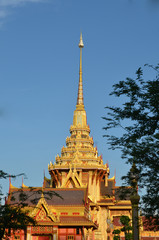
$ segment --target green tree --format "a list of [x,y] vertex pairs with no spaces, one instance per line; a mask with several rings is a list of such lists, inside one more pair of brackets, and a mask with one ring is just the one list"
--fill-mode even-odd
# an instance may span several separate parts
[[[5,234],[6,239],[9,235],[10,236],[11,232],[15,232],[17,230],[26,230],[28,225],[35,225],[36,223],[35,219],[29,216],[29,212],[26,207],[31,205],[27,202],[31,203],[33,208],[35,208],[42,194],[47,200],[51,200],[55,194],[59,198],[63,199],[59,194],[51,190],[44,191],[43,188],[39,188],[29,187],[29,191],[25,192],[22,187],[18,189],[18,198],[16,197],[17,195],[17,191],[10,194],[10,196],[8,196],[11,200],[11,202],[7,203],[8,202],[2,203],[4,202],[2,190],[2,186],[0,184],[0,240],[2,240]],[[0,171],[0,179],[15,178],[23,175],[25,174],[14,175],[10,175],[1,170]]]
[[123,226],[121,229],[115,229],[113,232],[114,236],[113,239],[116,240],[120,240],[120,233],[123,232],[124,232],[125,238],[125,240],[132,240],[132,228],[130,222],[131,221],[129,217],[124,215],[123,214],[120,218],[120,221]]
[[[33,218],[29,217],[28,213],[25,209],[26,204],[24,202],[24,193],[20,193],[21,199],[19,199],[18,203],[14,204],[14,206],[3,203],[4,202],[2,190],[2,186],[0,184],[0,240],[2,240],[5,234],[6,239],[9,235],[10,236],[11,231],[15,231],[19,229],[27,230],[26,229],[27,225],[31,224],[35,225],[36,222],[35,221]],[[0,170],[0,179],[6,179],[10,177],[14,178],[21,175],[23,174],[16,175],[11,175],[11,176],[4,172],[5,171]],[[23,199],[22,197],[23,194]]]
[[[110,147],[113,150],[117,148],[121,149],[122,157],[128,161],[125,162],[131,164],[135,163],[137,171],[138,181],[139,188],[144,188],[145,192],[146,192],[142,198],[143,213],[149,216],[154,216],[156,220],[156,224],[159,226],[158,222],[159,210],[159,134],[159,64],[156,66],[146,65],[148,73],[143,75],[143,71],[140,67],[136,72],[136,78],[126,78],[126,80],[113,85],[113,91],[109,94],[124,100],[122,106],[106,106],[107,113],[105,118],[106,122],[106,126],[104,128],[107,132],[105,136]],[[111,133],[110,129],[119,128],[123,129],[120,136],[116,136]],[[131,178],[131,173],[129,172],[127,176],[123,177],[128,183],[132,183]],[[146,75],[151,76],[151,80]]]
[[116,228],[113,232],[114,235],[113,240],[120,240],[120,234],[121,230],[117,229]]
[[132,232],[131,234],[132,228],[130,224],[130,218],[128,216],[124,216],[124,215],[120,217],[120,222],[122,223],[123,227],[122,229],[121,227],[121,231],[123,231],[125,235],[125,240],[131,240],[132,238]]

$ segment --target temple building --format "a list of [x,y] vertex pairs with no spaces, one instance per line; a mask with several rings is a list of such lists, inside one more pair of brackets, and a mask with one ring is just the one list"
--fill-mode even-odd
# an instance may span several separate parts
[[[109,168],[108,164],[104,164],[102,157],[98,153],[97,147],[94,147],[93,139],[90,135],[90,129],[87,123],[87,118],[84,104],[82,74],[82,50],[84,46],[81,33],[79,45],[80,51],[79,81],[78,88],[77,101],[72,124],[70,128],[70,136],[66,138],[66,146],[61,148],[61,155],[57,155],[54,163],[48,164],[48,170],[50,175],[50,179],[44,178],[43,186],[34,189],[30,193],[30,188],[22,184],[22,189],[28,196],[27,200],[29,212],[29,215],[35,218],[37,223],[36,226],[28,226],[26,234],[22,230],[15,233],[17,240],[105,240],[113,240],[113,229],[121,227],[120,218],[121,215],[128,215],[131,219],[131,204],[130,199],[120,200],[119,195],[118,186],[116,186],[115,177],[109,179]],[[10,183],[8,203],[14,204],[17,200],[20,193],[18,188],[13,187]],[[54,193],[52,197],[48,198],[46,194],[50,192]],[[14,199],[10,198],[14,194]],[[121,235],[122,239],[124,239],[124,235]]]

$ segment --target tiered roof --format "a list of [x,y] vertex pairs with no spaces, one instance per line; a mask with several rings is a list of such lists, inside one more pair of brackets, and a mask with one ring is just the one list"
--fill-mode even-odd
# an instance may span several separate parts
[[94,142],[92,137],[90,137],[90,129],[88,124],[87,123],[87,118],[85,109],[84,104],[83,91],[82,68],[82,49],[84,46],[82,38],[82,34],[81,33],[79,45],[80,51],[80,59],[79,76],[78,91],[76,108],[74,112],[73,121],[73,123],[70,128],[70,132],[71,136],[66,138],[66,147],[63,146],[61,150],[61,156],[57,155],[55,160],[55,164],[54,165],[51,161],[48,167],[49,171],[53,170],[54,169],[61,169],[65,167],[68,168],[74,167],[74,166],[78,168],[92,168],[96,169],[97,168],[101,168],[106,170],[109,172],[108,166],[103,164],[102,156],[98,156],[98,152],[96,147],[94,147]]

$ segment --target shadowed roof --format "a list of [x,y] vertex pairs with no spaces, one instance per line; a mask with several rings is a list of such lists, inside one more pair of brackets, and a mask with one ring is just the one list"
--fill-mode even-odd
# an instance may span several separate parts
[[18,200],[22,198],[22,202],[25,203],[30,206],[32,205],[36,205],[42,196],[42,193],[48,205],[84,205],[86,192],[86,189],[58,189],[50,188],[49,190],[47,189],[37,188],[31,189],[27,188],[22,191],[21,189],[16,189],[15,191],[13,190],[10,194],[8,201],[9,204],[16,204],[21,201]]
[[105,183],[103,179],[101,182],[101,190],[100,188],[101,192],[101,195],[104,196],[109,196],[107,197],[113,196],[113,190],[115,185],[114,180],[110,179],[108,179],[108,186],[105,186]]
[[130,187],[121,187],[115,186],[115,179],[111,178],[113,179],[108,179],[108,184],[106,187],[105,184],[104,180],[101,181],[101,186],[100,190],[101,192],[101,196],[104,196],[110,198],[108,197],[112,197],[114,196],[116,200],[121,200],[119,199],[126,200],[130,200],[130,195],[132,191]]

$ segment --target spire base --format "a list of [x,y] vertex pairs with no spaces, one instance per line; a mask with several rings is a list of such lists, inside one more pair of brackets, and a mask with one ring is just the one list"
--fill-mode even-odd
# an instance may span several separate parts
[[84,105],[82,104],[80,105],[76,105],[76,110],[78,111],[85,110],[84,107]]

